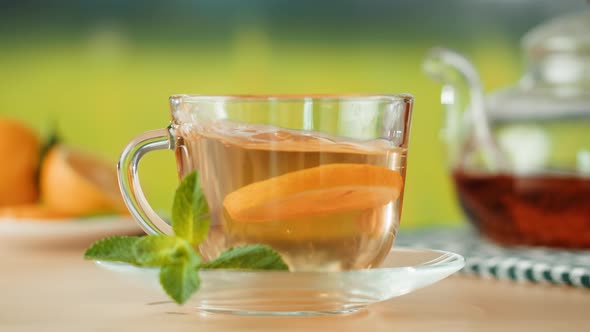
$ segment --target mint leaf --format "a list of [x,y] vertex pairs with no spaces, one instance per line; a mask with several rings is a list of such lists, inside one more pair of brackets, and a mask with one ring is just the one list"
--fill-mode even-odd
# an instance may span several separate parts
[[277,252],[269,246],[257,244],[255,245],[247,245],[235,247],[229,249],[220,254],[220,256],[214,260],[200,265],[200,268],[209,269],[234,269],[257,270],[288,270],[288,266],[283,260],[279,253]]
[[181,182],[175,193],[172,210],[172,225],[175,235],[189,241],[191,244],[196,245],[204,241],[209,230],[210,222],[208,214],[208,206],[205,197],[201,190],[199,178],[196,172],[192,172],[186,176]]
[[189,262],[183,262],[185,263],[167,265],[163,266],[160,271],[160,283],[165,291],[176,303],[181,304],[185,303],[190,297],[194,293],[200,288],[200,280],[195,266]]
[[91,247],[87,249],[84,255],[84,258],[90,260],[116,261],[130,263],[138,266],[137,260],[135,258],[133,247],[141,238],[137,237],[121,236],[113,236],[95,242]]
[[151,236],[146,236],[137,241],[133,247],[133,253],[138,264],[144,266],[162,266],[170,264],[176,264],[187,263],[197,266],[201,261],[198,255],[187,241],[179,237],[163,235],[153,235]]
[[209,208],[204,194],[201,188],[200,181],[198,175],[195,173],[196,180],[193,195],[193,201],[192,205],[193,215],[193,241],[191,242],[193,245],[197,245],[204,241],[207,237],[209,232],[210,225],[210,221]]

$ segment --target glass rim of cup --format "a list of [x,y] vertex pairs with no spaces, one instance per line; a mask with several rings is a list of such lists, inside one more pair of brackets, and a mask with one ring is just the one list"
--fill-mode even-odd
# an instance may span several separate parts
[[359,94],[239,94],[217,95],[181,94],[175,94],[170,97],[170,101],[174,103],[191,102],[282,102],[293,102],[316,101],[336,101],[391,102],[398,102],[409,103],[413,102],[414,98],[411,94],[406,93],[392,94],[364,94]]

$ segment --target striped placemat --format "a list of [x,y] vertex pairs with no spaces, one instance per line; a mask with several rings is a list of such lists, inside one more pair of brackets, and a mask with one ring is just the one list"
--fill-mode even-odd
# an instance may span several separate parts
[[472,229],[465,227],[460,228],[432,228],[420,230],[401,230],[396,240],[396,246],[438,249],[458,253],[464,256],[467,263],[461,272],[486,278],[506,279],[521,282],[546,283],[566,285],[590,289],[590,250],[561,250],[546,248],[518,247],[503,248],[479,237]]

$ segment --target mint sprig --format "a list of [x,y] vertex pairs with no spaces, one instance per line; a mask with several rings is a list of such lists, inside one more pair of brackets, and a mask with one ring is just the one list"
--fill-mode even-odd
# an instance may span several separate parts
[[84,259],[122,262],[144,267],[160,267],[159,277],[161,286],[172,299],[179,304],[185,303],[200,287],[200,279],[198,273],[199,269],[231,269],[254,270],[289,270],[287,266],[279,254],[269,246],[259,244],[234,247],[222,252],[218,258],[208,262],[203,262],[195,247],[207,238],[210,223],[208,205],[202,192],[197,174],[193,172],[185,177],[176,191],[173,204],[172,217],[172,227],[175,235],[154,235],[139,237],[119,236],[109,237],[95,242],[84,254]]

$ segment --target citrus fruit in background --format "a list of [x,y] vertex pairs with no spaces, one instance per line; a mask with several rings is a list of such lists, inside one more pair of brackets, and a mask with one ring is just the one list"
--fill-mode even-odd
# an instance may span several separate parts
[[91,154],[69,148],[59,144],[51,148],[41,164],[40,181],[41,201],[46,207],[65,214],[76,216],[82,216],[103,213],[122,212],[126,210],[119,191],[115,166],[107,163]]
[[236,221],[253,222],[274,221],[346,211],[367,209],[381,206],[398,198],[402,188],[403,180],[399,172],[384,167],[362,164],[328,164],[320,166],[292,172],[245,186],[227,195],[224,201],[224,206],[230,217]]
[[66,219],[72,216],[71,215],[40,204],[25,204],[27,205],[8,206],[4,207],[0,207],[0,218],[17,219],[17,220],[28,219],[37,220],[44,219]]
[[40,143],[37,134],[28,127],[17,121],[5,118],[0,118],[0,206],[14,205],[31,203],[36,201],[38,197],[38,193],[35,174],[36,174],[38,164]]

